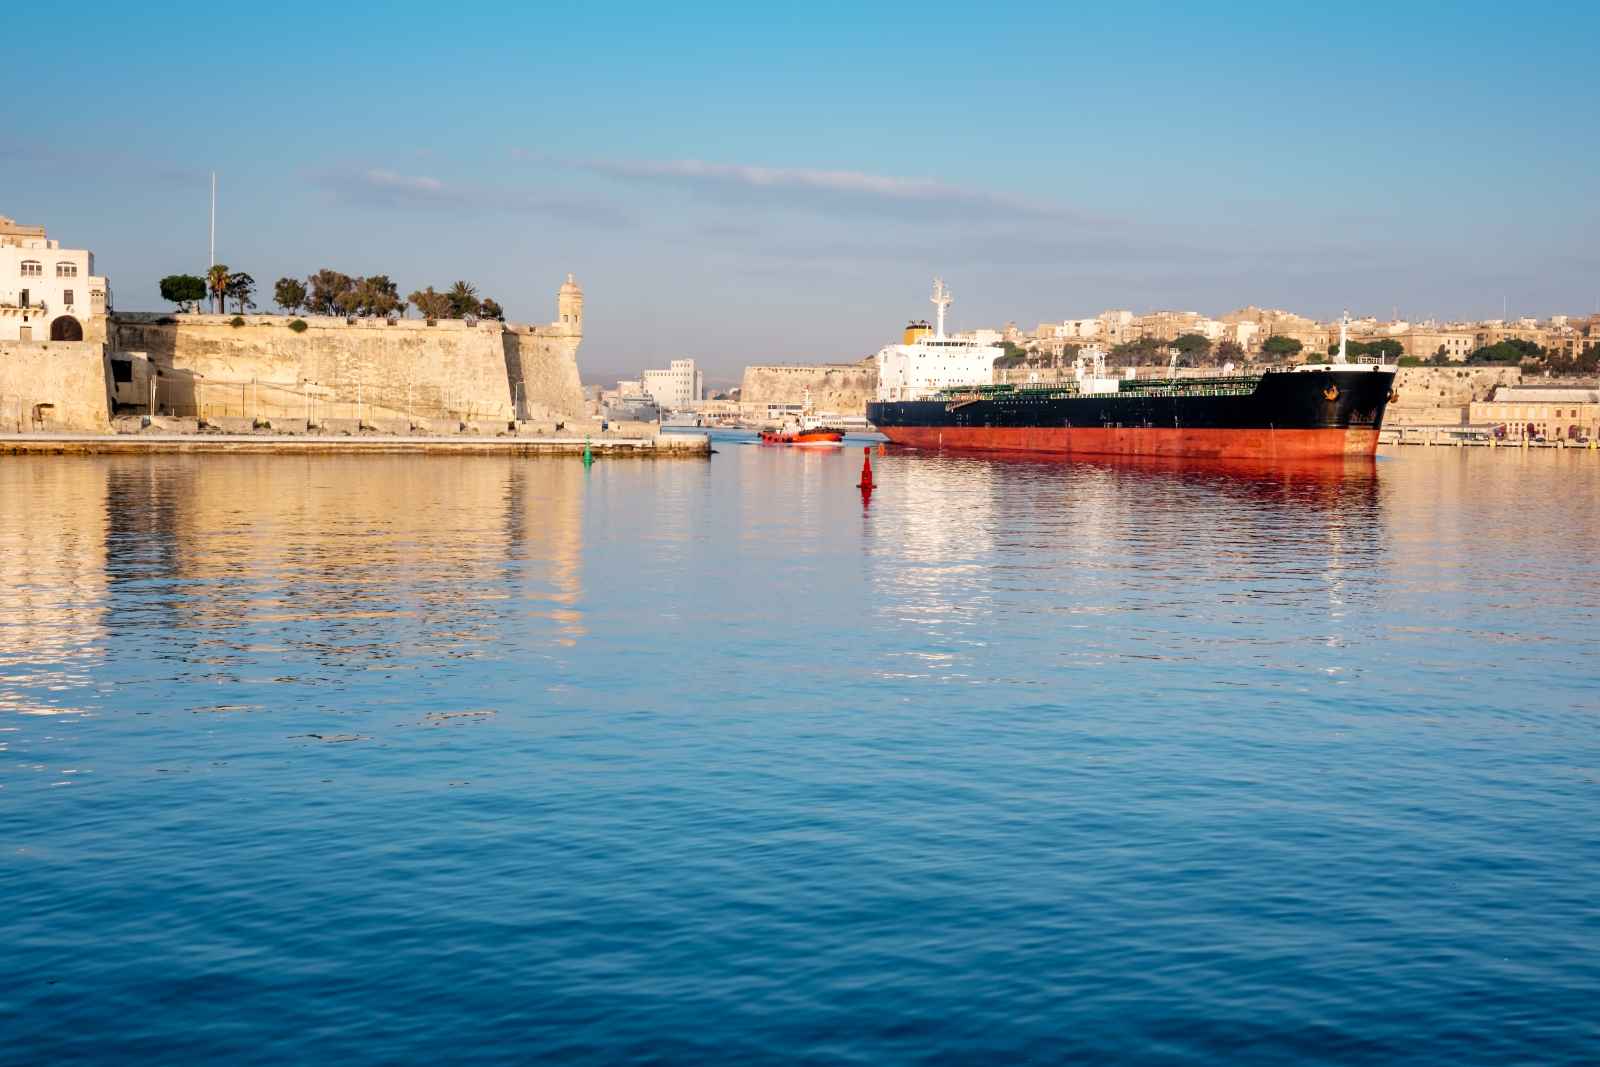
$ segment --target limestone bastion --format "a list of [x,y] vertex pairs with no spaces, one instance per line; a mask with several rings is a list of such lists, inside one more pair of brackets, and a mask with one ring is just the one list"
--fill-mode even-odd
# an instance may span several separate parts
[[876,357],[870,357],[858,363],[817,365],[752,365],[745,368],[741,383],[740,402],[742,407],[803,404],[808,399],[815,411],[846,415],[863,415],[868,402],[875,398],[877,386]]
[[331,418],[406,421],[418,426],[443,421],[557,421],[582,417],[585,408],[576,358],[582,338],[582,291],[570,274],[558,292],[556,321],[539,325],[486,321],[324,317],[320,316],[123,313],[109,316],[105,343],[7,342],[0,351],[0,420],[7,430],[107,431],[116,411],[195,417],[241,417],[292,424]]
[[434,320],[272,315],[122,314],[113,316],[109,333],[113,398],[119,407],[145,409],[152,403],[159,414],[299,420],[328,416],[428,420],[541,421],[582,416],[584,405],[576,358],[582,335],[582,292],[570,274],[558,293],[558,319],[545,326],[483,320]]

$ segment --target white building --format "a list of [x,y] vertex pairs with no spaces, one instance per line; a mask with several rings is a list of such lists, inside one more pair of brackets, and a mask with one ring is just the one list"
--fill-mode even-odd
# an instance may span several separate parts
[[1097,339],[1101,336],[1102,324],[1099,318],[1067,320],[1059,323],[1040,324],[1037,336],[1046,340],[1080,341]]
[[937,325],[931,337],[923,330],[908,331],[908,343],[886,346],[878,352],[878,400],[898,401],[926,399],[944,388],[992,384],[994,360],[1003,354],[1003,348],[947,337],[944,328],[945,311],[952,299],[940,279],[936,279],[932,298],[937,310]]
[[669,411],[690,410],[699,404],[704,394],[703,373],[697,370],[694,359],[671,360],[667,370],[643,370],[640,382],[643,392],[653,398],[658,406]]
[[48,239],[43,227],[19,225],[9,218],[0,215],[0,341],[52,341],[103,340],[110,293],[104,278],[93,276],[93,254],[87,250],[61,249],[58,241]]

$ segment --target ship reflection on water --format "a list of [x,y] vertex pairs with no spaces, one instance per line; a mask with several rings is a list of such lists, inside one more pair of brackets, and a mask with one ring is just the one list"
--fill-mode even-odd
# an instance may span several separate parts
[[976,457],[894,451],[879,466],[873,553],[879,611],[897,624],[914,626],[928,647],[907,647],[902,653],[951,677],[982,678],[990,633],[1011,630],[1016,615],[1063,639],[1042,656],[1095,663],[1205,655],[1223,616],[1239,611],[1226,636],[1235,653],[1240,637],[1251,636],[1263,647],[1297,642],[1336,646],[1345,639],[1342,617],[1352,599],[1371,598],[1383,582],[1388,544],[1381,465],[1370,459],[1283,463],[1146,459],[1072,462],[1017,455]]

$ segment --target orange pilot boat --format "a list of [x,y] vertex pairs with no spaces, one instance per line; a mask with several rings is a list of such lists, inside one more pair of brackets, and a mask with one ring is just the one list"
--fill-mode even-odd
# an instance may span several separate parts
[[785,428],[773,430],[762,430],[759,436],[762,444],[777,445],[827,446],[840,444],[844,435],[844,430],[826,427],[813,428]]

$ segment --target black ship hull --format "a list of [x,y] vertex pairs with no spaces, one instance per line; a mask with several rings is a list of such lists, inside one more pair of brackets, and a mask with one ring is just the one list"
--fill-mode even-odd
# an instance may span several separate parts
[[1051,387],[995,388],[948,394],[932,400],[875,402],[868,405],[867,418],[894,443],[923,448],[1098,455],[1187,456],[1232,459],[1312,459],[1373,455],[1393,386],[1392,368],[1359,367],[1271,372],[1258,377],[1127,382],[1116,392],[1081,394]]

